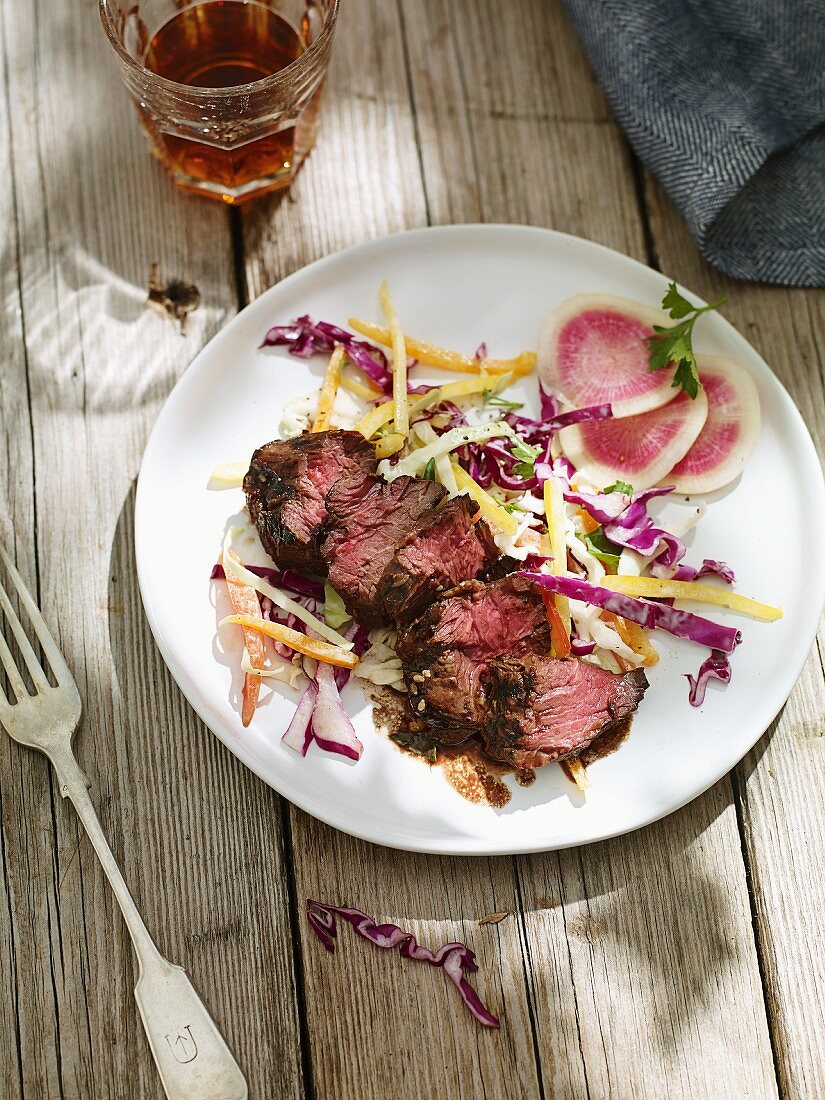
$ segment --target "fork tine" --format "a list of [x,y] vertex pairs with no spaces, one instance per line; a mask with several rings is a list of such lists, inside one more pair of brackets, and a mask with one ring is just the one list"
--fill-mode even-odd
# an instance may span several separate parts
[[39,688],[44,689],[49,686],[48,681],[32,646],[14,610],[1,582],[0,583],[0,606],[3,610],[12,632],[34,682]]
[[0,659],[13,690],[17,703],[27,697],[28,693],[23,680],[15,663],[10,650],[1,632],[0,634]]
[[4,547],[0,542],[0,556],[15,587],[22,605],[28,614],[31,624],[36,634],[57,681],[62,682],[74,683],[72,675],[59,648],[55,642],[46,624],[38,607]]

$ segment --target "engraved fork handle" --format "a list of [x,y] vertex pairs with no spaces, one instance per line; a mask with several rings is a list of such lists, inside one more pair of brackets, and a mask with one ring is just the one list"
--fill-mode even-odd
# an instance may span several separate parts
[[166,1093],[170,1100],[246,1100],[248,1093],[244,1076],[183,968],[172,964],[161,955],[148,932],[104,835],[88,792],[86,777],[74,757],[70,744],[58,744],[50,748],[48,755],[59,779],[62,796],[70,798],[91,841],[115,894],[131,936],[139,965],[135,995],[149,1043]]

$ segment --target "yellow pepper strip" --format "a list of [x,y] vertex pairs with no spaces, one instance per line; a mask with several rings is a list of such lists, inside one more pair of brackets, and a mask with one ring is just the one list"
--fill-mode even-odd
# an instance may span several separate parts
[[213,488],[233,488],[241,486],[249,465],[248,460],[217,465],[212,471],[210,479]]
[[390,433],[377,440],[375,447],[375,451],[377,459],[383,459],[395,454],[405,446],[406,440],[404,436],[399,433]]
[[[561,576],[567,573],[567,552],[565,532],[565,518],[563,488],[561,480],[555,477],[550,477],[544,482],[543,493],[552,560],[550,568],[554,575]],[[571,627],[571,618],[568,598],[557,594],[555,598],[557,609],[569,638]]]
[[515,516],[507,511],[460,466],[454,459],[452,463],[456,482],[460,491],[465,491],[478,506],[484,519],[497,528],[511,535],[515,535],[518,529],[518,522]]
[[[405,336],[405,345],[407,354],[422,363],[450,371],[478,374],[482,371],[493,374],[512,372],[517,377],[525,376],[534,370],[537,355],[533,352],[523,352],[511,360],[479,360]],[[352,329],[384,346],[391,346],[392,339],[389,329],[350,317],[348,324]]]
[[319,397],[318,406],[315,419],[310,429],[312,433],[325,431],[329,428],[333,407],[341,380],[342,363],[344,355],[344,350],[342,346],[336,345],[329,360]]
[[393,419],[394,411],[394,404],[393,400],[388,400],[371,409],[354,428],[368,440],[381,428],[387,424]]
[[584,765],[579,758],[572,758],[567,760],[561,761],[561,765],[570,780],[575,783],[579,790],[584,791],[590,787],[590,782]]
[[388,323],[392,356],[394,417],[396,431],[406,438],[409,431],[409,423],[407,389],[407,353],[403,331],[386,282],[382,282],[379,294],[380,300]]
[[[445,384],[419,396],[408,405],[409,418],[413,417],[427,408],[447,400],[451,401],[485,392],[498,393],[512,380],[512,374],[491,377],[486,375]],[[357,425],[355,429],[367,438],[371,438],[379,429],[394,419],[394,402],[387,400],[368,412]]]
[[766,622],[774,621],[782,617],[783,613],[781,609],[757,601],[728,590],[707,585],[700,582],[659,579],[650,577],[620,576],[608,575],[600,582],[603,587],[633,597],[660,597],[709,603],[727,608]]
[[382,396],[381,391],[376,387],[368,385],[344,372],[342,375],[340,382],[341,387],[361,399],[368,402],[373,402]]
[[328,664],[351,669],[356,667],[359,662],[357,655],[330,643],[311,638],[304,634],[274,622],[248,615],[233,614],[224,618],[219,625],[233,623],[249,629],[258,631],[282,643],[299,652]]

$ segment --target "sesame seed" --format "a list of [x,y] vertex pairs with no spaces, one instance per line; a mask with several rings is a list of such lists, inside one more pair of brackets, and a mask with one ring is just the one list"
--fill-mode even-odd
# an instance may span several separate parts
[[423,670],[423,676],[426,678],[431,678],[432,674],[432,673],[430,669],[427,669]]
[[423,683],[425,678],[422,674],[418,673],[412,675],[412,680],[418,683]]
[[417,709],[420,713],[421,712],[425,709],[426,705],[425,701],[426,700],[422,699],[418,702]]

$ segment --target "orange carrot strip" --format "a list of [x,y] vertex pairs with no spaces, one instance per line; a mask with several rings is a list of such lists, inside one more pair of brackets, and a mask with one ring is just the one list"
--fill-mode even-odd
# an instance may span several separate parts
[[571,643],[556,605],[553,594],[542,589],[541,594],[545,606],[548,623],[550,627],[552,651],[553,656],[560,658],[568,657],[571,652]]
[[591,533],[599,528],[600,524],[583,508],[579,508],[578,512],[582,522],[582,526],[586,534],[587,533]]
[[[226,578],[229,595],[233,610],[236,615],[260,618],[261,610],[258,595],[254,588],[235,579],[227,573]],[[244,677],[242,693],[243,702],[242,709],[242,723],[245,727],[249,725],[257,705],[260,689],[261,678],[248,673]],[[263,637],[254,630],[243,628],[244,640],[252,667],[260,669],[265,668],[265,654]],[[229,551],[234,560],[241,564],[235,552]]]

